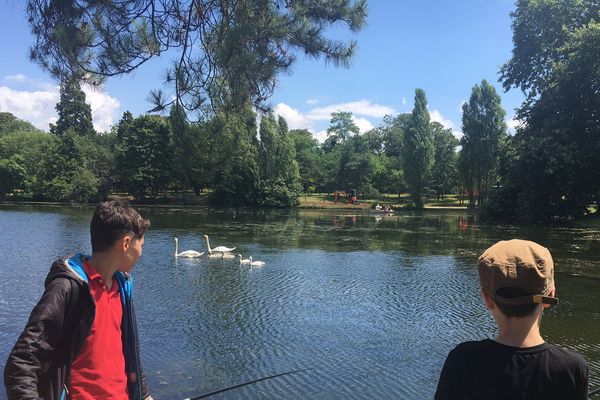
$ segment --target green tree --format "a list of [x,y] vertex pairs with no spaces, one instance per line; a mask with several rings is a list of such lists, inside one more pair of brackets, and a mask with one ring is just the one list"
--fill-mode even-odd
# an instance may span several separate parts
[[24,160],[18,154],[7,159],[0,158],[0,198],[3,198],[7,194],[12,192],[16,189],[22,188],[26,180],[26,170],[22,165]]
[[300,176],[295,151],[295,147],[292,139],[288,137],[287,123],[281,116],[277,121],[271,112],[262,117],[259,130],[260,138],[259,148],[261,172],[261,191],[262,197],[260,201],[262,205],[281,207],[293,206],[297,204],[300,190]]
[[[383,121],[382,132],[383,138],[384,154],[387,159],[380,164],[380,168],[375,169],[380,172],[376,173],[381,177],[382,185],[387,186],[386,192],[396,192],[400,196],[401,192],[406,188],[406,183],[404,177],[402,158],[403,151],[402,148],[404,141],[404,136],[406,129],[410,126],[411,114],[401,114],[395,117],[391,116],[385,116]],[[383,173],[387,174],[384,176],[380,175]],[[385,168],[383,172],[381,168]],[[384,181],[388,183],[383,184]]]
[[512,14],[514,48],[512,57],[501,69],[504,88],[518,87],[525,91],[526,99],[516,115],[523,123],[511,144],[511,165],[506,169],[501,189],[485,212],[494,218],[534,222],[569,219],[586,215],[590,204],[600,200],[600,162],[598,156],[600,149],[600,60],[598,45],[600,38],[600,25],[596,21],[600,11],[600,3],[592,0],[571,0],[563,1],[540,0],[536,1],[518,1],[516,11]]
[[45,171],[45,163],[43,162],[48,154],[52,153],[59,140],[55,136],[48,133],[36,130],[37,131],[20,131],[7,133],[0,135],[0,159],[10,159],[17,156],[20,160],[18,164],[25,169],[25,182],[23,182],[21,195],[25,198],[34,199],[42,199],[43,191],[42,185]]
[[312,191],[320,191],[324,187],[322,164],[322,151],[318,142],[313,136],[311,132],[305,129],[292,130],[288,133],[290,138],[294,143],[296,156],[296,160],[298,164],[299,171],[304,192],[310,193]]
[[143,115],[134,119],[130,112],[125,112],[119,124],[117,131],[117,139],[118,147],[117,164],[122,183],[125,189],[142,200],[149,194],[156,195],[167,188],[171,172],[171,132],[167,121],[161,117],[148,115]]
[[[364,0],[341,0],[333,2],[317,2],[310,0],[285,1],[279,0],[201,2],[193,1],[163,2],[51,2],[44,0],[28,0],[28,21],[37,40],[31,50],[31,58],[55,76],[62,78],[75,75],[91,83],[99,83],[105,78],[129,73],[148,61],[165,53],[179,52],[164,79],[174,90],[174,102],[190,110],[200,110],[209,90],[213,99],[226,99],[245,107],[248,100],[260,108],[275,88],[278,75],[290,71],[298,52],[314,58],[322,57],[335,64],[347,65],[356,49],[356,43],[327,38],[328,26],[343,24],[352,32],[357,32],[364,26],[367,12]],[[170,103],[161,92],[153,92],[158,108],[163,108]]]
[[85,94],[81,89],[78,81],[73,77],[62,82],[60,90],[60,99],[56,106],[59,117],[55,125],[51,123],[50,128],[51,133],[61,136],[68,130],[71,129],[78,134],[82,136],[93,135],[95,131],[93,126],[91,108],[85,101]]
[[34,131],[40,131],[29,122],[19,119],[11,113],[7,112],[0,112],[0,134],[5,133],[15,132]]
[[454,187],[457,176],[457,154],[456,149],[459,144],[459,140],[454,136],[451,129],[446,129],[436,121],[431,124],[434,138],[435,155],[432,170],[431,186],[435,189],[439,200],[443,200],[445,195]]
[[92,171],[91,165],[92,161],[91,154],[95,151],[88,138],[80,136],[80,134],[72,129],[68,129],[57,142],[57,144],[44,159],[42,186],[44,200],[59,201],[86,202],[93,202],[99,200],[98,194],[100,185],[100,181]]
[[336,181],[343,189],[357,189],[360,193],[374,194],[374,189],[371,180],[371,174],[373,173],[375,156],[369,147],[369,143],[363,135],[358,135],[350,138],[341,146],[341,151],[336,179]]
[[210,137],[207,144],[207,148],[213,177],[211,184],[214,188],[213,200],[220,205],[234,205],[253,206],[260,205],[260,169],[258,161],[258,141],[256,137],[256,114],[248,107],[240,113],[219,113],[210,121],[207,131]]
[[469,101],[462,106],[463,111],[462,122],[464,135],[461,139],[461,147],[459,166],[466,188],[469,194],[469,204],[473,206],[482,204],[486,199],[490,186],[496,182],[498,165],[502,144],[506,139],[506,126],[504,119],[506,114],[500,103],[500,98],[493,86],[484,79],[480,85],[474,85]]
[[[566,63],[570,63],[578,55],[567,52],[585,30],[592,33],[600,12],[600,3],[595,0],[517,0],[515,11],[511,13],[514,45],[511,59],[504,64],[500,70],[501,78],[504,88],[508,90],[513,87],[522,89],[527,97],[523,107],[525,109],[534,104],[540,95],[556,77],[556,73],[560,74]],[[591,50],[588,54],[593,58],[597,51]]]
[[172,133],[173,145],[173,167],[171,179],[177,188],[187,189],[194,186],[198,186],[194,178],[195,164],[198,156],[199,150],[198,142],[194,140],[193,134],[184,109],[180,104],[172,104],[168,121]]
[[430,117],[427,108],[427,101],[425,93],[422,89],[416,89],[415,94],[415,102],[409,123],[404,133],[404,142],[402,148],[403,152],[402,156],[404,176],[414,202],[415,208],[423,208],[422,193],[426,186],[427,182],[434,160],[434,141],[430,123]]
[[355,124],[352,118],[352,113],[350,112],[337,111],[332,113],[331,116],[330,125],[327,131],[328,138],[324,146],[332,148],[339,144],[343,144],[352,136],[359,134],[359,129]]

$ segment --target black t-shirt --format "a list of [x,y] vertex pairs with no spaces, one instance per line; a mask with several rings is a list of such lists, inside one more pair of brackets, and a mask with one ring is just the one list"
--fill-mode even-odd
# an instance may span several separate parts
[[520,348],[507,346],[488,339],[487,340],[466,342],[460,344],[450,352],[443,367],[435,396],[436,400],[458,399],[497,400],[553,400],[587,400],[588,365],[583,356],[548,343],[528,348]]

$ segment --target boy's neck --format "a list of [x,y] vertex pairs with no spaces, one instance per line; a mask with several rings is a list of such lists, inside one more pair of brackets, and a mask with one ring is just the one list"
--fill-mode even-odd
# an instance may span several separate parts
[[508,318],[503,315],[494,315],[498,325],[499,333],[495,340],[497,342],[508,346],[524,348],[533,347],[544,343],[545,342],[540,333],[540,324],[542,315],[541,311],[530,317],[524,317],[520,318],[514,317]]
[[93,253],[88,261],[108,285],[112,284],[112,280],[114,275],[119,269],[119,263],[118,258],[113,255],[109,253]]

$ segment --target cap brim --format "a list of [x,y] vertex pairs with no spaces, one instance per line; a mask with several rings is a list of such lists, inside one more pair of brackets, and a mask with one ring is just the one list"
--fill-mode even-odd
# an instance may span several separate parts
[[510,306],[522,305],[531,304],[540,304],[555,305],[559,303],[559,299],[555,297],[539,295],[531,295],[519,297],[512,298],[508,298],[498,295],[494,296],[494,300],[500,303]]

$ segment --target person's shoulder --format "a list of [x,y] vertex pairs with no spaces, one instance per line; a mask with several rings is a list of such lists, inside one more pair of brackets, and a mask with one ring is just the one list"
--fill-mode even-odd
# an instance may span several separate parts
[[488,339],[483,339],[485,340],[471,341],[466,341],[459,344],[455,347],[453,351],[476,351],[487,348],[490,346],[490,342],[492,342]]
[[464,359],[469,358],[476,357],[486,352],[490,345],[488,339],[483,340],[475,341],[466,341],[461,343],[457,345],[452,349],[448,355],[448,358],[453,359]]
[[577,352],[563,348],[563,347],[550,343],[546,343],[548,351],[563,364],[567,364],[587,366],[587,361],[583,355]]

